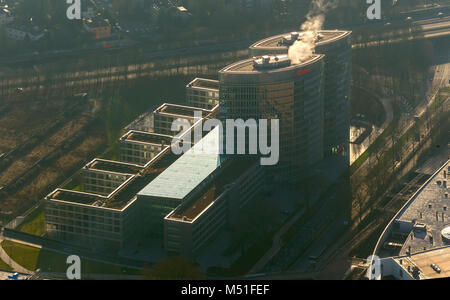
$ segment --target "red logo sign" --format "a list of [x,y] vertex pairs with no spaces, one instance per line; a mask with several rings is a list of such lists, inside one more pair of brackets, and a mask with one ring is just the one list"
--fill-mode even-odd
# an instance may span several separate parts
[[297,74],[297,76],[301,76],[309,73],[312,71],[312,68],[306,68],[308,69],[299,70]]

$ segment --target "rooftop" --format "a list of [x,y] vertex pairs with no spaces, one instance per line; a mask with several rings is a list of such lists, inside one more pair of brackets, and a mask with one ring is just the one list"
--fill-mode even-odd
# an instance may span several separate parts
[[154,133],[144,132],[139,131],[131,130],[122,137],[121,136],[121,141],[138,142],[150,144],[161,145],[170,145],[172,142],[173,138],[172,136]]
[[[238,62],[226,67],[219,72],[224,73],[255,73],[285,71],[285,70],[294,69],[305,66],[309,65],[321,59],[324,55],[313,55],[308,57],[304,57],[300,63],[296,64],[292,63],[286,55],[278,55],[274,56],[267,56],[257,57]],[[266,61],[265,65],[270,66],[267,68],[264,67],[264,61]]]
[[97,203],[102,202],[106,200],[106,197],[104,197],[99,195],[79,192],[67,190],[59,189],[58,189],[48,196],[50,199],[62,201],[75,203],[87,205],[94,205]]
[[188,88],[192,88],[192,87],[196,88],[205,89],[216,91],[220,90],[219,89],[219,81],[217,80],[213,80],[201,78],[197,78],[195,79],[187,85]]
[[194,118],[194,113],[197,111],[201,111],[206,113],[210,113],[213,111],[204,109],[193,107],[179,105],[164,103],[164,104],[157,108],[154,113],[161,114],[166,114],[185,117],[192,118]]
[[[294,40],[301,39],[302,32],[292,32],[270,37],[263,40],[259,41],[254,44],[250,46],[250,49],[256,49],[260,48],[267,49],[273,48],[275,49],[284,48],[288,49],[289,43],[294,43],[290,41],[293,37]],[[350,31],[334,30],[322,30],[317,32],[318,36],[316,40],[316,45],[324,45],[341,39],[346,37],[352,33]]]
[[86,168],[84,169],[89,169],[103,171],[118,173],[125,174],[136,174],[140,172],[143,168],[142,167],[137,165],[120,162],[100,159],[95,159],[84,167]]
[[[419,268],[421,279],[427,279],[446,278],[450,277],[450,247],[445,247],[443,248],[426,251],[412,255],[408,257],[398,257],[394,259],[398,264],[403,266],[407,270],[409,265],[411,271],[415,267]],[[440,269],[440,273],[433,269],[432,264]]]
[[161,154],[153,159],[145,168],[145,170],[138,175],[133,177],[127,181],[115,191],[111,194],[106,204],[107,208],[122,209],[129,203],[134,200],[139,191],[140,191],[152,182],[156,178],[165,171],[167,167],[174,163],[177,160],[178,156],[174,155],[168,146]]
[[410,202],[395,220],[398,222],[410,223],[415,227],[409,234],[399,254],[403,255],[410,251],[414,253],[433,248],[445,246],[448,243],[442,239],[442,232],[450,223],[450,204],[448,183],[449,181],[450,161],[447,161],[445,165],[440,168],[418,192],[410,201]]
[[224,192],[227,185],[232,183],[242,175],[255,163],[256,159],[248,159],[244,160],[240,159],[236,159],[226,166],[226,169],[222,172],[206,186],[200,196],[195,201],[177,209],[168,218],[176,220],[181,220],[191,222],[194,220]]
[[[135,199],[138,192],[146,186],[159,175],[179,157],[173,154],[169,146],[168,146],[155,157],[143,168],[138,166],[130,165],[130,166],[140,170],[138,173],[133,175],[128,179],[107,197],[95,194],[58,189],[49,195],[47,199],[57,200],[66,202],[100,207],[121,210]],[[99,163],[98,167],[104,167],[113,166],[114,162],[98,160],[97,162],[95,159],[92,163]]]
[[155,178],[159,173],[155,173],[153,174],[148,174],[143,176],[139,175],[131,178],[124,184],[122,188],[117,190],[117,193],[114,193],[108,200],[105,204],[106,207],[116,209],[121,209],[133,200],[138,192]]
[[140,196],[169,198],[182,200],[221,165],[221,161],[219,153],[219,129],[215,128],[175,162],[171,165],[160,175],[137,194]]

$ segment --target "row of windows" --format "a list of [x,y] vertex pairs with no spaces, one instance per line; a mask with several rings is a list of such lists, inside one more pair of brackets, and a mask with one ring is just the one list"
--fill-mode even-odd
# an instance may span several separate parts
[[50,220],[52,218],[56,218],[60,217],[59,221],[64,221],[65,218],[72,219],[70,222],[78,220],[82,220],[91,222],[95,222],[102,223],[118,225],[120,224],[120,220],[110,218],[106,218],[97,216],[93,216],[78,214],[67,213],[63,211],[47,210],[46,211],[46,219]]
[[126,176],[116,175],[101,173],[99,173],[91,171],[85,171],[84,174],[85,177],[101,179],[106,180],[125,180],[126,178]]
[[[56,216],[46,216],[46,222],[49,223],[57,223],[63,225],[69,225],[88,228],[98,229],[111,231],[112,229],[113,223],[110,219],[106,220],[106,221],[107,222],[98,220],[97,222],[101,222],[99,223],[95,223],[94,224],[95,220],[68,219],[64,218],[60,218]],[[118,221],[115,221],[113,225],[119,228],[120,224]]]
[[155,145],[145,145],[141,144],[129,143],[123,142],[121,145],[121,150],[129,151],[130,149],[133,150],[137,150],[142,151],[151,150],[160,151],[162,147],[163,146]]
[[85,185],[99,185],[105,187],[113,187],[117,186],[126,181],[127,178],[124,175],[124,177],[117,180],[117,181],[106,180],[100,179],[86,178],[85,177],[83,181]]
[[64,212],[64,213],[68,212],[81,213],[84,215],[97,216],[109,218],[119,219],[120,217],[120,213],[113,213],[110,211],[101,210],[97,209],[92,209],[84,207],[73,206],[56,203],[50,203],[52,204],[47,204],[46,211],[54,214],[60,212]]
[[50,236],[56,236],[56,238],[64,238],[66,234],[73,234],[73,238],[79,238],[83,236],[89,236],[99,238],[111,238],[116,239],[120,238],[120,230],[115,230],[110,232],[93,230],[87,229],[83,229],[74,227],[55,224],[48,224],[46,229]]
[[212,97],[217,98],[219,97],[219,93],[217,92],[205,91],[193,90],[189,90],[188,93],[188,95],[192,95],[196,97],[200,96],[201,97]]
[[146,164],[148,161],[148,159],[145,159],[139,156],[137,157],[133,156],[129,156],[122,154],[120,160],[124,162],[131,163],[135,164],[142,165]]
[[101,186],[93,185],[84,185],[84,188],[85,192],[94,193],[99,193],[108,195],[109,194],[116,189],[119,185],[114,186],[109,188]]
[[146,151],[135,151],[129,150],[127,151],[122,153],[122,155],[127,156],[134,156],[134,157],[150,159],[154,157],[159,153],[160,153],[160,150],[152,152]]

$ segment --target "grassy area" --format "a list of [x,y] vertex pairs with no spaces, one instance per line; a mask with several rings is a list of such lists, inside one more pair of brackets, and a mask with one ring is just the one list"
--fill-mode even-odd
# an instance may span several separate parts
[[[394,147],[397,149],[403,149],[408,142],[408,141],[413,139],[419,128],[425,128],[427,121],[426,115],[423,115],[420,119],[415,126],[413,126],[403,134],[395,144]],[[442,106],[447,97],[439,94],[431,105],[429,111],[426,113],[430,113],[439,110]],[[392,151],[387,151],[381,160],[381,164],[387,166],[391,163],[393,159],[393,155],[394,155]]]
[[[370,156],[373,152],[373,149],[379,149],[380,145],[384,144],[386,140],[392,133],[398,124],[398,121],[393,121],[386,129],[368,149],[351,165],[351,174],[353,174]],[[436,99],[430,107],[429,111],[435,111],[440,108],[448,96],[442,94],[447,92],[450,88],[442,88],[440,92]],[[396,144],[396,147],[401,148],[407,141],[413,137],[415,132],[417,129],[413,127],[408,130],[400,139]],[[392,153],[393,152],[389,151],[384,159],[391,159]],[[421,122],[425,122],[423,119]]]
[[351,174],[352,174],[361,167],[361,166],[370,156],[374,151],[374,149],[379,149],[380,145],[384,144],[387,138],[391,135],[398,123],[398,121],[393,121],[376,140],[369,147],[351,166],[350,170]]
[[105,117],[105,129],[108,142],[108,147],[100,157],[105,159],[114,160],[119,160],[120,152],[120,144],[118,139],[124,132],[124,127],[133,121],[140,115],[149,110],[153,109],[165,102],[177,104],[185,104],[185,85],[195,76],[172,76],[164,79],[147,80],[138,82],[135,87],[128,89],[123,92],[119,96],[112,99],[106,108]]
[[8,265],[2,260],[0,258],[0,270],[5,271],[12,271],[12,268]]
[[[99,157],[112,160],[119,160],[120,148],[119,138],[123,132],[123,127],[127,125],[144,112],[165,102],[165,99],[176,99],[176,101],[171,100],[166,102],[184,104],[185,84],[192,79],[191,76],[176,76],[173,77],[142,82],[138,84],[133,88],[126,90],[120,95],[111,99],[102,99],[106,103],[104,108],[105,112],[100,127],[104,125],[104,133],[107,138],[107,147]],[[45,212],[41,209],[31,214],[18,229],[24,232],[36,235],[42,235],[45,231],[45,226],[44,222],[45,216]],[[83,192],[83,179],[80,171],[61,187],[64,189]],[[5,226],[13,217],[4,216],[0,216],[0,220]],[[148,96],[151,92],[153,96],[149,102]]]
[[42,206],[39,206],[27,216],[20,226],[17,229],[17,230],[31,234],[39,236],[43,235],[45,231],[45,217],[44,210]]
[[5,240],[1,244],[6,253],[11,257],[11,259],[15,261],[23,267],[29,270],[34,270],[38,268],[36,263],[38,259],[40,253],[40,249],[28,246]]
[[[2,246],[5,251],[12,259],[25,268],[32,271],[39,269],[43,272],[52,272],[65,273],[68,266],[66,263],[67,255],[45,249],[40,249],[6,240],[2,242]],[[115,265],[107,264],[82,258],[81,261],[81,266],[82,274],[94,274],[117,274],[140,275],[142,271],[135,269],[122,267]]]
[[5,215],[1,214],[0,217],[0,225],[4,226],[8,224],[8,223],[14,219],[14,216],[12,215]]
[[369,157],[371,153],[370,148],[370,147],[361,155],[360,155],[358,159],[352,164],[350,169],[351,173],[352,174],[361,167],[361,166]]
[[68,181],[61,187],[64,189],[71,190],[75,191],[82,192],[84,191],[82,179],[83,179],[82,176],[81,172],[79,172]]

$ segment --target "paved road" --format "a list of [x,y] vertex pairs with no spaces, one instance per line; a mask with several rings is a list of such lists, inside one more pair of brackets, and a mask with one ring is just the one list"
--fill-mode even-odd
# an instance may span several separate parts
[[449,36],[450,34],[450,17],[446,17],[442,18],[436,18],[418,21],[412,23],[417,25],[420,30],[416,32],[415,36],[411,36],[407,38],[401,36],[397,37],[393,36],[385,40],[368,42],[369,43],[354,44],[352,47],[355,49],[363,47],[372,46],[378,46],[380,45],[401,42],[408,40],[427,38],[433,38]]
[[360,144],[350,144],[350,164],[353,164],[369,147],[384,131],[391,123],[393,120],[393,114],[392,99],[384,98],[377,96],[375,96],[379,99],[383,106],[384,110],[386,114],[386,119],[380,128],[372,124],[372,131],[370,135]]
[[[310,272],[311,265],[310,263],[309,256],[319,254],[323,251],[322,248],[330,245],[336,241],[336,237],[339,237],[345,229],[344,222],[346,217],[340,216],[327,225],[326,228],[321,231],[318,239],[310,245],[304,255],[297,260],[290,268],[291,271],[301,271],[298,273],[293,273],[293,277],[286,276],[283,278],[296,278],[306,272]],[[448,81],[450,77],[450,48],[447,54],[447,58],[444,57],[444,61],[448,61],[449,63],[438,65],[435,68],[435,75],[429,96],[416,108],[415,115],[421,116],[432,103],[440,88],[444,86],[448,86]],[[337,265],[335,266],[331,263],[328,269],[329,274],[326,276],[336,278],[344,275],[341,273],[342,269],[342,265],[349,265],[347,261],[347,253],[344,253],[337,261]],[[322,219],[321,223],[327,223],[324,216],[329,215],[330,208],[326,208],[325,212],[320,211],[314,219]],[[402,132],[405,133],[414,123],[414,114],[406,121]],[[326,278],[325,274],[315,273],[313,272],[306,276],[313,276]],[[363,167],[368,163],[368,159],[360,170],[358,176],[365,176],[366,172],[360,171],[368,168]],[[387,149],[391,147],[391,141],[386,144]],[[257,269],[252,271],[256,271],[260,269],[260,263]],[[392,110],[391,112],[392,116],[388,118],[393,118]],[[321,226],[316,224],[318,229]],[[298,237],[302,238],[301,233]],[[269,254],[273,256],[274,252]],[[284,252],[289,253],[289,251],[285,251]]]

